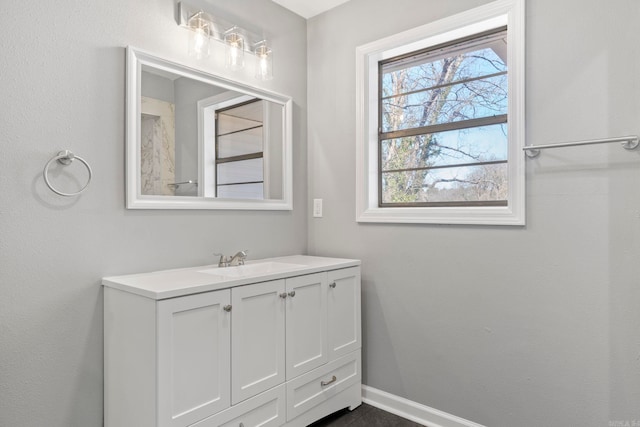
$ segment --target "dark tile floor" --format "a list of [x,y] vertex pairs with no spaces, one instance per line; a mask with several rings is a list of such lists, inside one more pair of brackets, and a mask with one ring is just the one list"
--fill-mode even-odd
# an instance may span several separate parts
[[351,412],[347,409],[335,413],[312,424],[310,427],[406,427],[421,427],[421,425],[397,416],[372,406],[363,403],[363,404]]

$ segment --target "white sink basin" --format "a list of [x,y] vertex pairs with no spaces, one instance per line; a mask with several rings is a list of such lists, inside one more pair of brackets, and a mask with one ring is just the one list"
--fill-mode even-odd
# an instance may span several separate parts
[[257,262],[259,263],[248,264],[239,266],[211,268],[203,270],[197,272],[213,275],[223,280],[228,280],[259,275],[277,273],[303,268],[305,267],[304,265],[276,262]]

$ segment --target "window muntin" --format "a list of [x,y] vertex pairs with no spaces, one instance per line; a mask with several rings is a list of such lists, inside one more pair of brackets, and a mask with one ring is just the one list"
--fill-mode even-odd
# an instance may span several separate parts
[[507,136],[508,106],[508,82],[506,52],[506,28],[501,29],[379,62],[379,128],[378,145],[379,158],[378,207],[433,206],[506,206],[508,195],[508,140]]

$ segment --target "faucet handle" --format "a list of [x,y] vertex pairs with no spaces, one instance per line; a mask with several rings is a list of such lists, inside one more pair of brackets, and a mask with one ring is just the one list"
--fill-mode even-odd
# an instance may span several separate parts
[[218,267],[226,267],[228,262],[224,254],[220,253],[215,253],[212,255],[217,256],[221,257],[219,258]]

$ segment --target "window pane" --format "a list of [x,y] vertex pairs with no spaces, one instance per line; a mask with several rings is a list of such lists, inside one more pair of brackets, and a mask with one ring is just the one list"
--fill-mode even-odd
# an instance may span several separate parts
[[217,164],[217,184],[241,183],[263,181],[263,161],[262,157],[257,159],[253,159],[226,163]]
[[507,113],[507,77],[505,74],[477,80],[469,81],[459,84],[383,99],[382,104],[382,132],[387,132],[459,121],[505,114]]
[[219,136],[217,140],[218,146],[218,158],[220,159],[240,155],[261,152],[263,151],[263,139],[262,137],[263,127],[252,129],[234,133],[223,136]]
[[400,138],[385,140],[381,141],[382,171],[426,167],[432,167],[500,160],[506,160],[508,148],[507,129],[507,124],[494,125]]
[[236,107],[230,108],[223,110],[220,114],[231,116],[240,117],[258,122],[262,122],[263,118],[263,101],[259,100],[254,101],[240,105]]
[[382,203],[468,202],[485,201],[503,201],[508,199],[508,168],[506,162],[501,164],[481,165],[406,172],[390,172],[382,174]]
[[218,129],[217,134],[220,135],[261,125],[263,121],[263,101],[255,101],[218,112],[217,118],[218,124],[217,122]]
[[218,192],[217,197],[222,198],[256,199],[263,199],[263,183],[257,184],[247,184],[227,185],[218,187]]
[[217,126],[217,135],[223,135],[247,129],[256,127],[262,125],[262,121],[256,121],[240,117],[230,116],[222,113],[218,113]]
[[480,45],[472,40],[467,48],[463,45],[456,49],[444,49],[423,53],[419,53],[412,57],[392,61],[383,65],[382,72],[382,81],[383,97],[400,94],[423,89],[427,89],[468,79],[507,71],[506,56],[506,31]]

